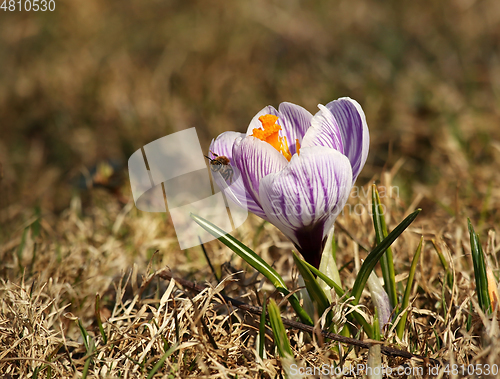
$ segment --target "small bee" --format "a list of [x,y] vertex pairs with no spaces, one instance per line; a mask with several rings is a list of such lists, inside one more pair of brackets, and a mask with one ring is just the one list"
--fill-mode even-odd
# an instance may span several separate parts
[[205,156],[208,160],[209,159],[212,172],[219,172],[225,181],[229,180],[231,185],[234,173],[233,169],[230,164],[230,160],[226,156],[218,155],[212,151],[210,151],[215,157],[215,159]]

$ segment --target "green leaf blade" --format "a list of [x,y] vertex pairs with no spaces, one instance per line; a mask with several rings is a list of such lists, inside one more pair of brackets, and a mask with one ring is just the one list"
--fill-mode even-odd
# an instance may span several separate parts
[[262,305],[262,311],[260,319],[259,328],[259,337],[258,352],[261,359],[264,359],[265,337],[266,325],[267,303],[267,299],[265,293]]
[[95,306],[95,315],[100,333],[103,340],[103,344],[106,345],[107,343],[107,336],[104,329],[101,317],[100,308],[100,295],[96,293]]
[[416,269],[418,263],[422,248],[423,244],[423,236],[422,236],[419,244],[412,260],[406,287],[401,306],[401,311],[405,311],[402,316],[397,327],[397,332],[399,339],[402,339],[407,318],[408,312],[404,309],[408,308],[410,295],[413,287],[413,283]]
[[474,273],[476,284],[476,289],[478,300],[482,310],[485,312],[491,312],[491,302],[489,296],[486,269],[482,247],[478,235],[476,234],[470,219],[467,219],[468,223],[468,228],[470,236],[470,241]]
[[[345,292],[342,288],[337,285],[337,283],[313,266],[307,262],[303,260],[301,260],[303,264],[307,266],[312,273],[316,275],[326,283],[330,288],[334,288],[335,291],[339,297],[344,296]],[[364,317],[353,309],[352,314],[356,320],[363,328],[368,337],[372,339],[373,333],[373,329],[371,325],[363,318]],[[347,317],[350,319],[350,316]]]
[[385,238],[368,255],[362,265],[358,274],[352,290],[352,295],[355,297],[354,304],[358,304],[360,298],[369,276],[377,263],[385,252],[386,250],[402,233],[414,220],[418,215],[422,209],[418,209],[407,217]]
[[215,237],[243,259],[251,266],[267,278],[276,288],[279,291],[286,296],[288,296],[288,300],[303,323],[310,325],[313,325],[313,321],[303,308],[301,307],[298,299],[295,294],[291,294],[281,276],[259,256],[252,250],[246,246],[229,234],[207,220],[191,213],[191,218],[204,229]]
[[[397,297],[393,259],[392,249],[389,246],[379,261],[380,263],[384,280],[384,286],[389,298],[392,308],[397,307]],[[376,185],[372,184],[372,212],[377,244],[381,243],[383,239],[387,237],[388,233],[384,215],[384,211]]]
[[279,308],[274,299],[270,299],[268,307],[269,316],[269,320],[272,328],[275,339],[275,343],[279,353],[280,357],[285,358],[293,358],[293,354],[287,334],[282,321]]
[[[308,265],[303,264],[301,259],[293,252],[293,258],[298,269],[304,280],[308,294],[315,303],[320,317],[324,312],[330,305],[328,299],[311,272],[307,266]],[[328,321],[331,321],[331,314],[329,318],[328,316]]]
[[149,379],[153,378],[156,373],[163,365],[165,361],[177,348],[177,344],[176,344],[170,348],[159,360],[154,366],[152,370],[148,373],[147,379]]

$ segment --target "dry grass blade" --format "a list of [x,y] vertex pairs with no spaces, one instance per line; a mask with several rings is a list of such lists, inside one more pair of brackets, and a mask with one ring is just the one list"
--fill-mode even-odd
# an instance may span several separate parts
[[[327,330],[320,330],[320,333],[325,337],[335,341],[368,349],[372,344],[365,342],[326,331]],[[410,359],[417,358],[422,360],[431,362],[435,364],[439,363],[437,360],[385,346],[382,346],[382,353],[394,357],[400,357]],[[175,277],[171,274],[169,270],[161,270],[156,274],[166,280],[174,280],[185,287],[200,293],[206,290],[206,288],[181,278]],[[246,304],[238,300],[222,295],[225,301],[243,310],[261,316],[263,308],[256,306]],[[314,334],[318,332],[314,327],[284,318],[282,320],[284,325]]]

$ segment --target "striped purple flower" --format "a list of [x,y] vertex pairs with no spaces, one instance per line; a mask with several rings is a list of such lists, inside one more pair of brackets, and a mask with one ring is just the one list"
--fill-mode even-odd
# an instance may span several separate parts
[[365,164],[369,147],[369,134],[364,112],[357,102],[349,98],[342,98],[321,106],[314,116],[302,107],[289,103],[281,103],[278,110],[270,106],[265,107],[252,119],[246,133],[226,132],[218,136],[210,145],[211,158],[215,158],[215,154],[228,157],[236,175],[234,180],[223,182],[222,177],[215,175],[215,180],[228,197],[237,203],[246,204],[248,210],[274,224],[292,241],[305,259],[315,267],[319,267],[322,252],[329,232],[347,200],[354,182]]

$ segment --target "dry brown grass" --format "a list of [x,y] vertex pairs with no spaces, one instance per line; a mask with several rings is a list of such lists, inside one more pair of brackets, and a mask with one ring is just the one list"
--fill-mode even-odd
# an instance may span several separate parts
[[[425,237],[406,332],[398,347],[450,362],[500,364],[499,322],[482,314],[478,307],[465,218],[470,217],[482,239],[489,263],[497,277],[499,245],[495,231],[500,221],[499,41],[500,9],[499,1],[381,2],[318,1],[312,6],[300,1],[215,2],[215,1],[102,1],[58,2],[55,13],[5,12],[0,23],[0,268],[0,375],[7,377],[80,377],[88,368],[88,377],[145,377],[170,347],[177,346],[158,372],[156,377],[275,378],[284,374],[268,332],[266,360],[258,359],[255,352],[256,318],[225,306],[217,294],[224,288],[226,294],[257,306],[265,291],[280,300],[270,285],[216,241],[206,245],[212,263],[227,280],[218,286],[199,247],[180,251],[168,215],[140,213],[132,204],[124,164],[131,153],[153,139],[195,125],[203,145],[224,130],[244,131],[251,117],[264,106],[290,100],[314,111],[316,105],[344,95],[357,99],[364,107],[372,136],[369,160],[358,182],[367,191],[373,179],[386,188],[397,185],[399,192],[383,196],[390,228],[417,206],[424,209],[417,220],[394,245],[395,265],[402,289],[421,234]],[[295,289],[297,276],[290,253],[292,245],[268,223],[257,236],[261,221],[252,217],[234,235],[272,264]],[[333,344],[292,329],[289,333],[297,362],[312,365],[365,362],[366,350],[338,351]],[[366,253],[338,226],[338,261],[345,289],[354,283],[356,262]],[[105,188],[85,189],[81,171],[107,159],[117,163],[118,181]],[[370,216],[346,210],[337,222],[364,246],[373,246],[374,236]],[[182,278],[210,285],[204,293],[196,294],[151,276],[166,265]],[[106,344],[98,328],[95,307],[96,293],[101,295],[100,313],[107,337]],[[443,252],[454,279],[450,289],[436,250]],[[364,195],[350,198],[351,209],[366,210],[370,201]],[[77,319],[91,337],[95,351],[88,355]],[[372,309],[368,292],[361,303]],[[284,302],[283,314],[293,317]],[[386,361],[393,366],[402,362]]]

